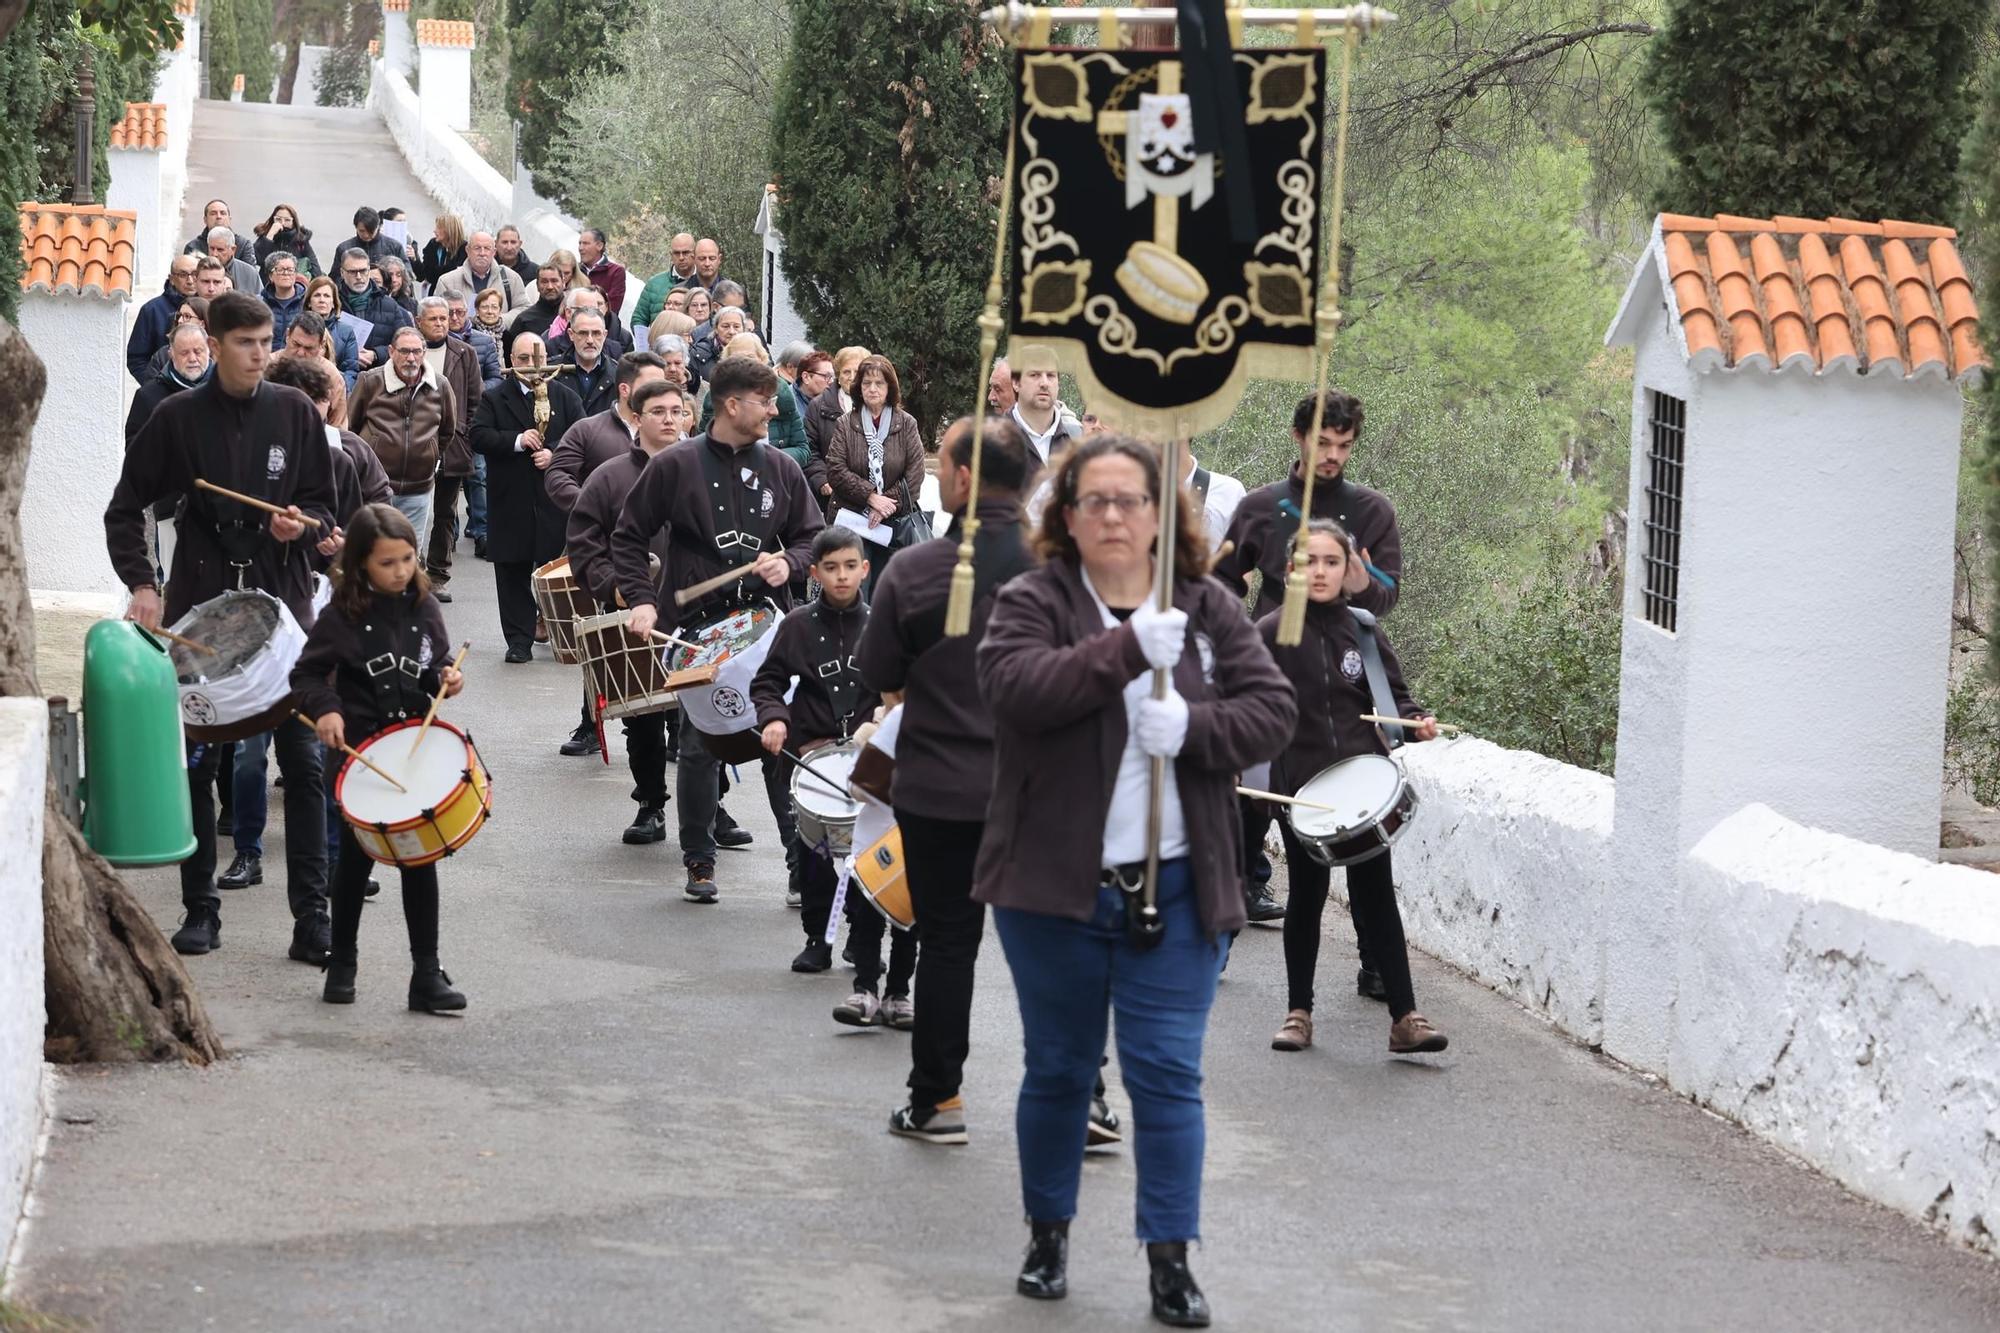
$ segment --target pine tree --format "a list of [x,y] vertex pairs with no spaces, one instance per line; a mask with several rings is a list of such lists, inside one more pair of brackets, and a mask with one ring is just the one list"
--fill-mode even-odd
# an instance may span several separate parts
[[1943,222],[1950,216],[1959,146],[1969,120],[1976,45],[1989,11],[1987,0],[1673,0],[1644,80],[1674,163],[1658,199],[1663,210],[1700,214],[1829,216]]
[[979,315],[998,221],[993,194],[1002,165],[1010,83],[1002,50],[987,38],[968,0],[793,0],[792,40],[772,115],[773,173],[779,187],[779,221],[794,301],[821,346],[862,345],[887,355],[898,368],[903,397],[928,438],[941,420],[974,407]]
[[[513,38],[509,95],[520,124],[519,153],[534,177],[535,190],[567,206],[557,173],[553,172],[564,110],[575,88],[621,66],[616,37],[631,20],[635,0],[607,0],[595,5],[580,5],[571,0],[519,0],[509,8],[526,14]],[[671,126],[647,127],[642,132],[672,133]]]

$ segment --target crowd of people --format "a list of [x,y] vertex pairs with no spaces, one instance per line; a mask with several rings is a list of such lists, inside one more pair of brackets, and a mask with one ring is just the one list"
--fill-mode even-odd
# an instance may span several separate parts
[[[222,892],[261,883],[270,750],[281,773],[292,958],[322,966],[327,1003],[355,1000],[361,906],[377,884],[331,794],[347,747],[461,689],[445,613],[462,541],[493,567],[505,663],[529,664],[548,635],[530,586],[534,570],[561,556],[598,612],[624,611],[631,634],[688,633],[759,605],[782,614],[748,694],[761,773],[805,939],[790,969],[827,973],[842,932],[855,980],[834,1021],[910,1031],[912,1067],[890,1131],[923,1144],[970,1141],[962,1094],[976,965],[989,909],[1016,988],[1027,1056],[1015,1121],[1029,1242],[1018,1291],[1061,1298],[1084,1152],[1124,1141],[1100,1071],[1113,1031],[1132,1127],[1154,1315],[1178,1327],[1210,1320],[1186,1250],[1199,1233],[1202,1041],[1231,940],[1249,923],[1282,925],[1289,1000],[1272,1049],[1309,1049],[1328,867],[1272,801],[1240,794],[1244,773],[1269,765],[1263,788],[1289,796],[1334,763],[1437,734],[1406,688],[1383,626],[1400,595],[1404,564],[1393,504],[1345,475],[1365,411],[1339,391],[1300,401],[1290,424],[1298,462],[1256,489],[1201,465],[1185,441],[1163,452],[1063,403],[1054,353],[1028,344],[991,368],[980,448],[966,418],[931,439],[903,405],[895,363],[864,347],[768,346],[713,239],[674,237],[669,268],[633,285],[597,230],[535,264],[512,226],[488,233],[442,215],[419,247],[398,209],[358,208],[353,233],[321,257],[298,209],[280,203],[245,237],[217,199],[131,332],[127,462],[105,516],[109,551],[140,623],[158,628],[233,586],[269,592],[310,632],[291,679],[298,716],[246,741],[190,748],[196,851],[180,868],[185,916],[172,944],[189,956],[220,947]],[[789,793],[797,756],[870,737],[895,716],[893,806],[915,928],[889,930],[827,846],[801,837]],[[634,846],[666,842],[672,804],[687,903],[722,903],[716,849],[754,841],[723,809],[730,774],[690,709],[622,719],[637,814],[616,836]],[[1417,1010],[1387,846],[1345,876],[1360,953],[1357,993],[1389,1007],[1388,1050],[1399,1055],[1444,1050],[1446,1037]],[[438,870],[402,867],[412,1009],[447,1013],[468,1003],[440,966]],[[960,538],[932,531],[976,517],[970,633],[945,632]],[[1277,633],[1302,524],[1306,605],[1301,643]],[[589,688],[562,756],[597,754],[600,724]],[[1274,896],[1265,839],[1275,818],[1287,857],[1289,901]],[[1148,830],[1154,761],[1167,760],[1156,842]],[[1172,610],[1154,604],[1155,561],[1172,561]],[[198,479],[263,499],[271,513],[196,488]],[[1158,541],[1167,505],[1179,516],[1170,550]],[[1389,699],[1406,726],[1369,721]],[[219,876],[218,837],[235,853]]]

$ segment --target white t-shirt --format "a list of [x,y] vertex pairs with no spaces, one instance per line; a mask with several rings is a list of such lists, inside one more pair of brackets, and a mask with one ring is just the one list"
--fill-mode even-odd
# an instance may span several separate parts
[[1189,469],[1182,483],[1192,497],[1202,499],[1204,519],[1211,555],[1219,548],[1227,532],[1234,513],[1246,494],[1246,488],[1236,478],[1216,472],[1211,472],[1208,492],[1205,498],[1195,496],[1192,485],[1194,476],[1199,467],[1198,461],[1191,461]]
[[1060,406],[1053,412],[1048,430],[1038,433],[1024,420],[1018,404],[1009,411],[1013,421],[1022,431],[1043,465],[1048,463],[1053,437],[1062,426],[1063,414]]
[[[1153,674],[1149,668],[1127,683],[1122,694],[1129,726],[1103,834],[1102,867],[1130,864],[1146,860],[1150,796],[1151,759],[1136,743],[1136,716],[1141,703],[1151,695]],[[1159,857],[1162,861],[1187,855],[1189,847],[1173,761],[1166,763]],[[1082,574],[1084,583],[1100,613],[1105,629],[1113,629],[1120,623],[1092,586],[1087,572]]]

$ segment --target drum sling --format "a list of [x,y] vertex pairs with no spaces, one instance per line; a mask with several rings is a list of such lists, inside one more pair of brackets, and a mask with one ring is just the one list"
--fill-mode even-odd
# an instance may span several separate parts
[[[1372,613],[1357,607],[1348,606],[1349,612],[1356,622],[1358,646],[1376,715],[1386,717],[1401,716],[1390,687],[1386,670],[1375,634],[1376,618]],[[1401,727],[1379,727],[1391,751],[1404,743],[1404,733]]]

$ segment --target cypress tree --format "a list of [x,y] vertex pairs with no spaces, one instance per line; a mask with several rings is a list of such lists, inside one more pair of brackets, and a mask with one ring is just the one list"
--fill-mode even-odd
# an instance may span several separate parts
[[1667,211],[1945,222],[1951,213],[1959,146],[1970,113],[1976,39],[1990,7],[1982,0],[1673,0],[1662,31],[1655,39],[1644,80],[1673,163],[1658,200]]
[[[1981,333],[1990,361],[2000,366],[2000,251],[2000,61],[1989,61],[1977,123],[1965,146],[1964,180],[1969,240],[1983,272]],[[1993,551],[1994,605],[1989,608],[1987,668],[1990,675],[2000,680],[2000,651],[1994,651],[1993,617],[2000,612],[2000,401],[2000,382],[1990,372],[1983,393],[1985,416],[1980,476],[1985,488],[1987,541]]]
[[[561,190],[557,158],[563,114],[575,88],[621,66],[616,37],[631,22],[635,0],[607,0],[595,5],[580,5],[571,0],[510,0],[510,12],[525,13],[513,38],[508,93],[520,125],[518,152],[532,174],[535,189],[546,197],[570,207]],[[672,133],[671,126],[647,127],[640,132]]]
[[211,99],[228,100],[231,94],[234,76],[242,70],[238,36],[238,0],[211,0],[202,12],[208,79],[208,94]]
[[988,194],[1002,168],[1010,87],[1003,50],[985,35],[968,0],[794,0],[791,46],[778,84],[772,120],[773,167],[780,193],[779,219],[794,302],[821,346],[865,345],[888,356],[897,367],[905,402],[929,438],[941,419],[973,408],[981,309],[997,223],[996,200]]

